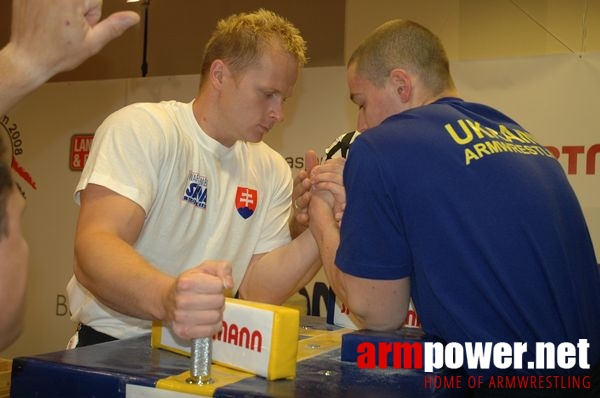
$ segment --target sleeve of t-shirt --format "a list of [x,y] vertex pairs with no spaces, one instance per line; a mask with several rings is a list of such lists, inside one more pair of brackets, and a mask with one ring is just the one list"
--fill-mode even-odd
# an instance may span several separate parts
[[112,114],[102,123],[95,133],[90,153],[75,191],[74,200],[79,204],[79,193],[89,184],[95,184],[103,186],[133,201],[142,207],[148,214],[159,182],[157,169],[159,160],[158,148],[165,143],[160,142],[161,136],[154,127],[156,123],[146,110],[131,105]]
[[363,278],[383,280],[392,280],[407,277],[411,272],[411,257],[401,220],[401,214],[395,203],[389,179],[374,148],[359,137],[353,143],[351,154],[346,161],[343,177],[347,195],[347,202],[341,224],[340,235],[340,244],[336,257],[336,265],[345,273]]

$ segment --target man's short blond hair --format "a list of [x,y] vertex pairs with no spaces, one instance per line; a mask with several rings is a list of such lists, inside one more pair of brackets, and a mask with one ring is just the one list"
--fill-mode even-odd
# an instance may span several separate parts
[[299,31],[291,22],[271,11],[263,9],[250,13],[239,13],[219,21],[215,30],[205,47],[204,57],[201,70],[201,77],[204,78],[210,69],[212,63],[218,59],[222,59],[234,73],[241,73],[259,59],[266,47],[280,46],[297,60],[299,66],[303,66],[307,63],[306,50],[306,43]]

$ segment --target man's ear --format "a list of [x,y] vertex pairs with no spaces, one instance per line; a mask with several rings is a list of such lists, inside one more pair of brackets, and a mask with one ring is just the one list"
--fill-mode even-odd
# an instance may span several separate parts
[[209,72],[209,76],[210,80],[214,87],[218,88],[223,84],[224,78],[228,72],[228,68],[222,60],[218,59],[213,61],[210,68]]
[[394,69],[390,72],[390,80],[398,94],[402,102],[407,102],[411,99],[413,89],[412,82],[410,75],[403,69],[398,68]]

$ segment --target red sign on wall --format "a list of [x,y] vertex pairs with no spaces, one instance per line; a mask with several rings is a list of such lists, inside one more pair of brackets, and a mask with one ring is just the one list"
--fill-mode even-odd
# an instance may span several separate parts
[[76,134],[71,137],[70,161],[69,164],[70,169],[74,171],[79,171],[83,170],[86,161],[88,157],[94,135],[92,134]]

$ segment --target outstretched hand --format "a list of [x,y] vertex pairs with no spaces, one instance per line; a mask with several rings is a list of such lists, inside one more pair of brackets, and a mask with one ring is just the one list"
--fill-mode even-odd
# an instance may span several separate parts
[[75,68],[86,59],[100,51],[108,42],[122,34],[125,30],[139,22],[140,18],[138,14],[132,11],[117,12],[101,21],[102,0],[13,0],[11,35],[10,41],[6,48],[10,50],[11,59],[39,85],[57,73]]

